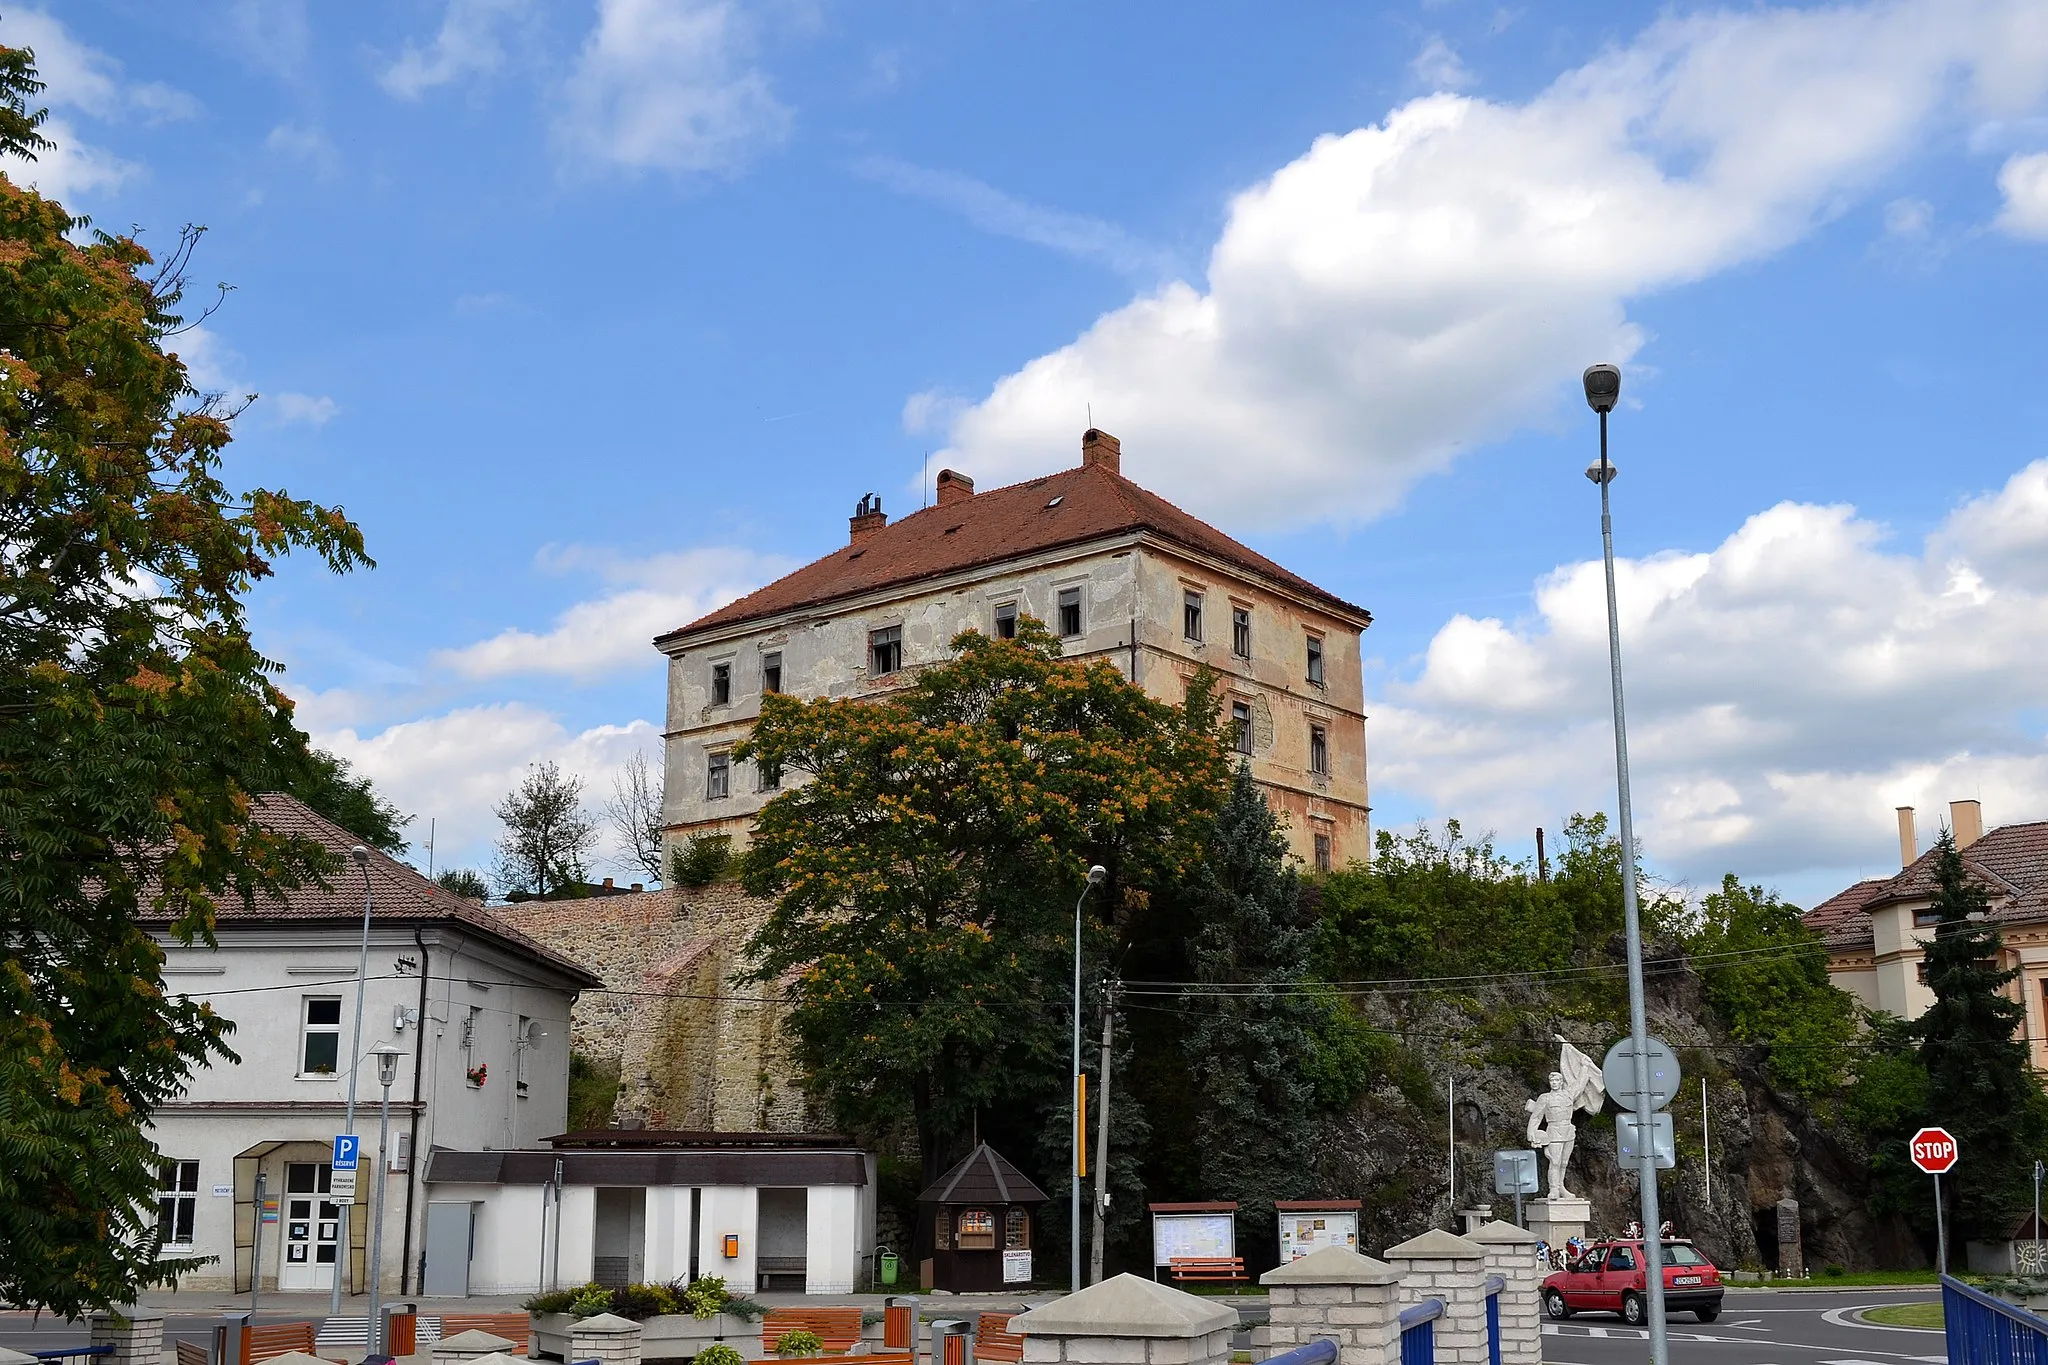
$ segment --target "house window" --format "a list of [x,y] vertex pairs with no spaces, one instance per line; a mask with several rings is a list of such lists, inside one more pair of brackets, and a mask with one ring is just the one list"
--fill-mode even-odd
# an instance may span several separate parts
[[1017,633],[1018,608],[1016,603],[1006,603],[995,606],[993,621],[995,637],[1003,639],[1014,639]]
[[310,996],[303,999],[301,1064],[300,1075],[332,1076],[338,1067],[341,998],[337,996]]
[[1328,743],[1326,729],[1320,725],[1311,725],[1309,740],[1309,766],[1311,773],[1321,776],[1327,776],[1329,771]]
[[1306,679],[1309,684],[1318,687],[1324,686],[1324,667],[1323,642],[1321,638],[1312,635],[1307,637],[1306,646]]
[[166,1246],[190,1246],[193,1242],[200,1163],[196,1160],[170,1160],[160,1165],[160,1192],[158,1198],[159,1243]]
[[1913,922],[1916,927],[1929,927],[1937,925],[1941,922],[1942,916],[1940,911],[1931,907],[1922,907],[1914,911]]
[[1232,653],[1238,657],[1249,659],[1252,651],[1251,638],[1251,612],[1248,608],[1237,607],[1232,610]]
[[1315,870],[1326,873],[1332,871],[1332,847],[1330,835],[1322,833],[1318,833],[1313,836],[1313,851]]
[[1231,708],[1234,744],[1237,751],[1242,754],[1249,755],[1253,752],[1252,710],[1249,704],[1242,702],[1233,702]]
[[1059,633],[1062,638],[1073,638],[1082,635],[1083,625],[1080,588],[1067,588],[1058,591],[1057,602]]
[[763,694],[782,692],[782,656],[780,651],[764,654],[762,661]]
[[756,759],[755,764],[756,792],[769,792],[781,790],[781,775],[779,769],[762,759]]
[[1024,1250],[1030,1248],[1030,1220],[1028,1212],[1021,1208],[1013,1207],[1007,1210],[1005,1217],[1005,1250]]
[[731,701],[731,663],[719,663],[712,666],[711,679],[711,705],[725,705]]
[[877,676],[888,675],[900,670],[902,662],[901,639],[901,628],[892,626],[870,632],[870,652],[872,673]]
[[730,789],[730,753],[715,753],[707,758],[707,773],[706,796],[708,800],[721,800],[728,797]]
[[529,1017],[521,1016],[517,1022],[514,1074],[516,1093],[522,1097],[528,1095],[529,1085],[528,1054],[535,1044],[535,1034],[533,1022]]
[[991,1213],[985,1209],[962,1209],[956,1220],[956,1248],[962,1250],[995,1248],[995,1224]]
[[1187,640],[1199,643],[1203,638],[1202,628],[1203,594],[1192,590],[1184,591],[1183,628],[1184,636]]

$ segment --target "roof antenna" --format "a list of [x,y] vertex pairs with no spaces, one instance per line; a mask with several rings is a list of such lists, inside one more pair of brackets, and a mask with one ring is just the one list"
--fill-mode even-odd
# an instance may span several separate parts
[[1092,403],[1086,404],[1087,418],[1087,424],[1090,429],[1093,429],[1092,410]]

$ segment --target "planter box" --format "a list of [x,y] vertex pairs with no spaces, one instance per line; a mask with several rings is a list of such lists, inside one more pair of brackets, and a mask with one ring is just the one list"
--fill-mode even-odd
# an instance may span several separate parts
[[[723,1313],[704,1320],[690,1315],[664,1315],[642,1320],[642,1360],[685,1360],[714,1342],[724,1342],[750,1361],[763,1357],[760,1323]],[[531,1317],[532,1327],[530,1356],[567,1361],[570,1333],[577,1319],[568,1314],[536,1314]]]

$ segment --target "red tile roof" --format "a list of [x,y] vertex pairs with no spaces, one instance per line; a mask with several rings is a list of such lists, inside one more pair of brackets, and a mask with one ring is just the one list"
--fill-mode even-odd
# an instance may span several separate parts
[[[232,926],[270,924],[282,921],[361,923],[363,912],[363,876],[352,863],[349,852],[362,841],[292,796],[267,792],[254,798],[256,822],[275,832],[315,840],[341,861],[343,869],[329,876],[329,885],[311,884],[285,891],[281,898],[259,898],[252,905],[232,896],[220,898],[215,921]],[[538,942],[475,903],[450,892],[405,863],[373,849],[367,854],[372,919],[378,923],[455,922],[496,940],[504,947],[542,962],[587,986],[601,986],[602,980],[575,961]]]
[[1371,613],[1322,589],[1101,464],[1084,465],[911,514],[657,640],[661,645],[699,632],[834,602],[867,592],[1121,534],[1144,531],[1274,581],[1341,615],[1369,623]]
[[[1988,832],[1961,852],[1966,872],[1991,897],[1991,919],[2012,924],[2048,919],[2048,821],[2004,826]],[[1869,912],[1882,905],[1931,899],[1935,892],[1935,852],[1931,849],[1893,877],[1860,882],[1808,911],[1803,921],[1825,933],[1830,948],[1851,948],[1870,943]]]
[[1823,934],[1828,947],[1846,949],[1868,944],[1872,937],[1870,921],[1860,912],[1890,881],[1885,878],[1875,878],[1859,882],[1807,911],[1801,918],[1807,926]]

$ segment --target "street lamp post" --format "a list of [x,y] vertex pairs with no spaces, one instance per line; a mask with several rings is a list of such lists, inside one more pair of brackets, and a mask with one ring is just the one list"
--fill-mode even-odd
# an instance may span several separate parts
[[[368,871],[369,852],[362,844],[351,848],[351,857],[361,871],[364,884],[364,908],[361,934],[354,1023],[350,1051],[350,1065],[344,1125],[344,1134],[354,1135],[354,1124],[371,917],[371,884]],[[340,1314],[343,1279],[349,1260],[352,1200],[338,1205],[338,1241],[332,1279],[330,1317]]]
[[1076,902],[1074,932],[1073,1011],[1072,1030],[1072,1078],[1070,1092],[1075,1111],[1072,1136],[1073,1154],[1071,1165],[1071,1236],[1070,1243],[1072,1292],[1079,1292],[1082,1286],[1081,1219],[1081,1193],[1086,1134],[1085,1110],[1082,1105],[1081,1030],[1082,911],[1088,893],[1106,878],[1106,868],[1096,865],[1089,868],[1085,885]]
[[384,1325],[381,1319],[381,1262],[387,1182],[385,1177],[389,1166],[388,1146],[390,1138],[390,1095],[401,1052],[386,1041],[371,1051],[377,1060],[382,1092],[379,1141],[373,1177],[375,1184],[369,1270],[368,1357],[389,1358],[389,1342],[384,1339]]
[[1669,1365],[1655,1144],[1652,1138],[1656,1110],[1650,1084],[1640,919],[1636,880],[1609,488],[1618,473],[1608,457],[1608,416],[1618,401],[1622,375],[1612,364],[1594,364],[1583,373],[1586,400],[1600,418],[1600,459],[1586,470],[1587,477],[1598,485],[1600,494],[1618,795],[1618,817],[1635,1090],[1637,1129],[1642,1147],[1639,1170],[1640,1201],[1652,1365]]

